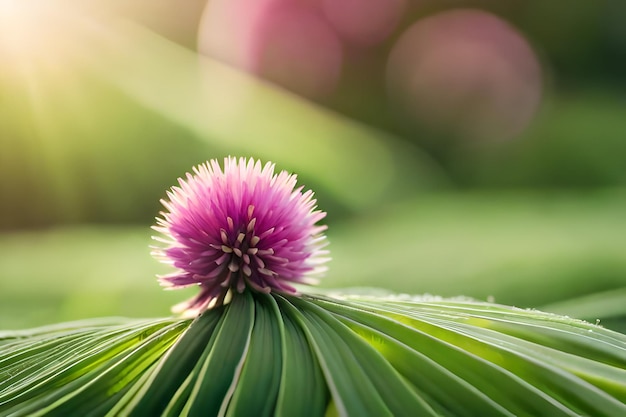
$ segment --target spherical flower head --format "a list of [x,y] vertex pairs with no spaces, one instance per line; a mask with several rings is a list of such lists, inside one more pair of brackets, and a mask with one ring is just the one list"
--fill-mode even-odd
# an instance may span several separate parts
[[153,229],[165,236],[154,238],[164,243],[165,247],[155,248],[154,255],[164,262],[173,265],[178,271],[158,278],[162,285],[175,289],[190,286],[200,286],[199,295],[173,308],[191,316],[227,302],[231,297],[248,289],[266,293],[273,291],[281,293],[298,294],[292,284],[316,284],[315,278],[327,269],[323,264],[327,261],[326,240],[322,233],[327,227],[315,224],[327,214],[318,210],[311,190],[302,193],[303,187],[296,188],[296,176],[283,171],[276,174],[272,163],[263,164],[252,159],[227,157],[224,161],[223,171],[215,159],[198,166],[167,193],[169,200],[161,200],[165,208]]

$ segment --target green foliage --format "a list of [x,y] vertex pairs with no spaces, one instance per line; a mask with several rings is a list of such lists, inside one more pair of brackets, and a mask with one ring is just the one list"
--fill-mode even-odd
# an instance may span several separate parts
[[449,415],[618,416],[626,414],[626,336],[595,325],[557,315],[461,299],[455,300],[390,295],[383,297],[341,295],[290,297],[247,293],[234,298],[229,305],[206,312],[194,320],[174,319],[133,320],[119,319],[85,321],[0,334],[0,416],[70,416],[165,415],[174,416],[238,415],[317,416]]

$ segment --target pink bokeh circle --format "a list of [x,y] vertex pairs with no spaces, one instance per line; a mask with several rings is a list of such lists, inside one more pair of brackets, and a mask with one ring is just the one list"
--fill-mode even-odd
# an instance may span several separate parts
[[524,37],[508,23],[493,14],[478,10],[460,9],[440,13],[422,19],[410,26],[401,36],[393,47],[388,59],[386,70],[386,83],[389,96],[393,104],[400,109],[403,115],[435,130],[460,136],[488,140],[513,138],[528,126],[540,105],[542,93],[542,80],[541,67],[536,55]]
[[323,98],[335,91],[340,78],[343,59],[342,45],[336,33],[324,18],[319,10],[306,2],[294,0],[257,0],[253,2],[246,0],[212,0],[207,6],[200,26],[198,43],[200,52],[271,81],[296,93],[313,98]]
[[386,39],[394,30],[403,16],[407,6],[407,0],[320,0],[325,16],[342,38],[351,43],[362,46],[370,46],[378,44]]

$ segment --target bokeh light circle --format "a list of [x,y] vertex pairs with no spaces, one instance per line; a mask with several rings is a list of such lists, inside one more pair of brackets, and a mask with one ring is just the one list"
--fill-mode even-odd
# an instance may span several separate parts
[[372,46],[384,41],[392,32],[400,21],[407,6],[407,0],[321,0],[322,9],[327,19],[338,33],[348,42],[362,46]]
[[323,98],[333,93],[339,81],[343,59],[342,45],[337,34],[316,8],[304,2],[293,0],[260,0],[252,2],[245,0],[215,0],[208,3],[203,16],[199,32],[198,44],[200,52],[271,81],[301,95],[313,98]]
[[387,62],[386,75],[387,90],[392,103],[400,109],[404,116],[438,132],[481,140],[508,139],[516,136],[527,127],[540,105],[542,93],[541,67],[536,55],[524,37],[512,26],[497,16],[483,11],[467,9],[460,9],[438,13],[417,21],[404,32],[393,47]]

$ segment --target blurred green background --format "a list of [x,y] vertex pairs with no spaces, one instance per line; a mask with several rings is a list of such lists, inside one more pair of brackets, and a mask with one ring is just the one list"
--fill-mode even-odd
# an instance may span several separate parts
[[382,287],[401,292],[464,295],[524,307],[539,308],[600,322],[608,327],[626,331],[626,25],[626,3],[620,0],[587,2],[375,0],[344,2],[325,0],[259,0],[253,4],[239,0],[70,1],[0,0],[0,328],[16,328],[102,315],[162,316],[188,293],[161,291],[154,276],[168,270],[149,256],[150,228],[166,189],[195,164],[229,155],[251,156],[276,162],[279,168],[297,172],[301,183],[315,190],[320,207],[327,212],[333,261],[323,287]]

